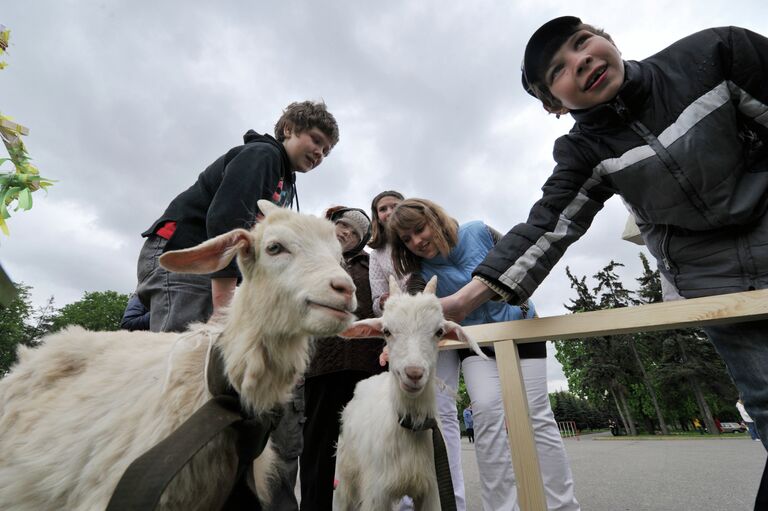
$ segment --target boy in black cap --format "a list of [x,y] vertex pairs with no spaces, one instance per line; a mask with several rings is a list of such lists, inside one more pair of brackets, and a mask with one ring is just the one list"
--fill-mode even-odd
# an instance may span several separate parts
[[[560,115],[570,112],[577,124],[554,143],[555,170],[543,187],[543,197],[534,205],[526,222],[516,226],[500,241],[475,271],[473,281],[443,302],[447,314],[459,319],[488,299],[499,296],[515,305],[526,301],[571,244],[584,234],[606,200],[619,193],[635,217],[646,245],[659,263],[660,271],[681,296],[688,298],[768,288],[768,38],[742,28],[726,27],[704,30],[683,39],[644,61],[624,61],[609,35],[570,16],[551,20],[534,32],[525,50],[522,79],[525,90],[540,100],[547,111]],[[758,426],[764,445],[768,444],[768,321],[706,327],[705,331],[725,361],[750,413]]]

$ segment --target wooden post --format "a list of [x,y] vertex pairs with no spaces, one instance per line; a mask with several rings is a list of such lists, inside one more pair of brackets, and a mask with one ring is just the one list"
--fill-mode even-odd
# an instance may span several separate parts
[[526,394],[516,345],[513,340],[495,342],[494,347],[498,369],[512,458],[516,479],[518,504],[521,511],[546,511],[547,509],[541,472],[533,434]]

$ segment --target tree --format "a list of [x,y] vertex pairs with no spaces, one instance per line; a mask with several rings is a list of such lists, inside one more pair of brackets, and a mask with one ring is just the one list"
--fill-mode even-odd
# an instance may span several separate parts
[[51,331],[57,331],[69,325],[78,325],[89,330],[102,331],[112,331],[119,330],[122,317],[130,295],[118,293],[114,291],[104,291],[102,292],[85,292],[82,299],[62,307],[52,319]]
[[[557,351],[556,358],[560,361],[571,388],[580,395],[596,400],[603,399],[607,391],[612,396],[617,407],[619,416],[629,434],[636,435],[633,414],[628,405],[627,395],[629,382],[633,380],[631,376],[636,370],[634,363],[628,356],[625,336],[603,336],[572,341],[556,341]],[[602,281],[595,289],[590,290],[586,283],[586,277],[577,278],[566,267],[566,273],[577,295],[566,308],[573,312],[581,312],[599,310],[620,302],[627,293],[623,288],[619,288],[618,279],[613,270],[617,263],[612,262],[600,273]],[[600,298],[597,293],[602,289],[606,290]]]
[[[655,371],[659,385],[666,389],[686,387],[692,392],[698,415],[702,417],[710,433],[719,434],[708,401],[721,401],[735,395],[735,390],[727,374],[724,364],[702,331],[696,328],[657,332],[642,333],[647,345],[653,345],[657,347]],[[662,301],[661,279],[658,270],[652,270],[644,254],[639,254],[643,265],[643,275],[637,279],[641,286],[638,293],[645,303],[654,303]],[[667,408],[675,411],[678,416],[686,413],[680,409],[680,404],[672,402]]]
[[15,285],[15,298],[6,306],[0,306],[0,376],[4,375],[15,362],[18,344],[28,344],[30,340],[30,330],[26,322],[32,311],[30,292],[30,287],[20,283]]
[[54,297],[50,296],[45,305],[36,309],[34,315],[30,332],[32,342],[36,342],[43,336],[52,331],[53,327],[53,320],[57,311],[54,305]]

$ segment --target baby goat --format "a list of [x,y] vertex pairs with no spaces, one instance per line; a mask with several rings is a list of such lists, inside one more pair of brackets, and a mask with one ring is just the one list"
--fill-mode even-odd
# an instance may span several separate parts
[[[340,511],[360,510],[365,511],[388,510],[405,495],[412,497],[416,510],[440,511],[440,503],[434,465],[432,436],[429,430],[415,431],[430,418],[437,420],[435,376],[439,342],[443,339],[454,339],[467,342],[478,355],[485,357],[475,342],[468,338],[458,324],[444,319],[441,306],[435,294],[437,278],[433,276],[423,293],[413,296],[401,293],[397,282],[390,276],[390,295],[382,318],[363,320],[355,323],[341,335],[352,338],[383,337],[387,343],[389,371],[357,383],[353,398],[342,412],[342,431],[338,440],[336,469],[340,481],[334,496],[334,509]],[[412,423],[414,430],[400,426],[403,419]]]

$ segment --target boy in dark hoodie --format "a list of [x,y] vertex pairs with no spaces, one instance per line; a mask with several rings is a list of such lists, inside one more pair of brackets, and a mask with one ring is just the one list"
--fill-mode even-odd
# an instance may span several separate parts
[[239,274],[235,261],[220,271],[207,275],[194,275],[169,272],[158,265],[158,258],[166,251],[188,248],[236,228],[250,228],[260,213],[257,206],[257,200],[266,199],[280,206],[291,207],[295,196],[295,172],[306,173],[318,166],[338,142],[339,133],[336,121],[323,102],[294,102],[286,108],[274,128],[275,137],[250,130],[244,135],[244,145],[232,148],[203,171],[193,185],[174,199],[163,213],[142,236],[147,239],[140,253],[137,271],[138,281],[137,294],[144,305],[151,311],[150,330],[157,332],[184,331],[190,322],[206,321],[222,307],[228,305],[234,293]]

